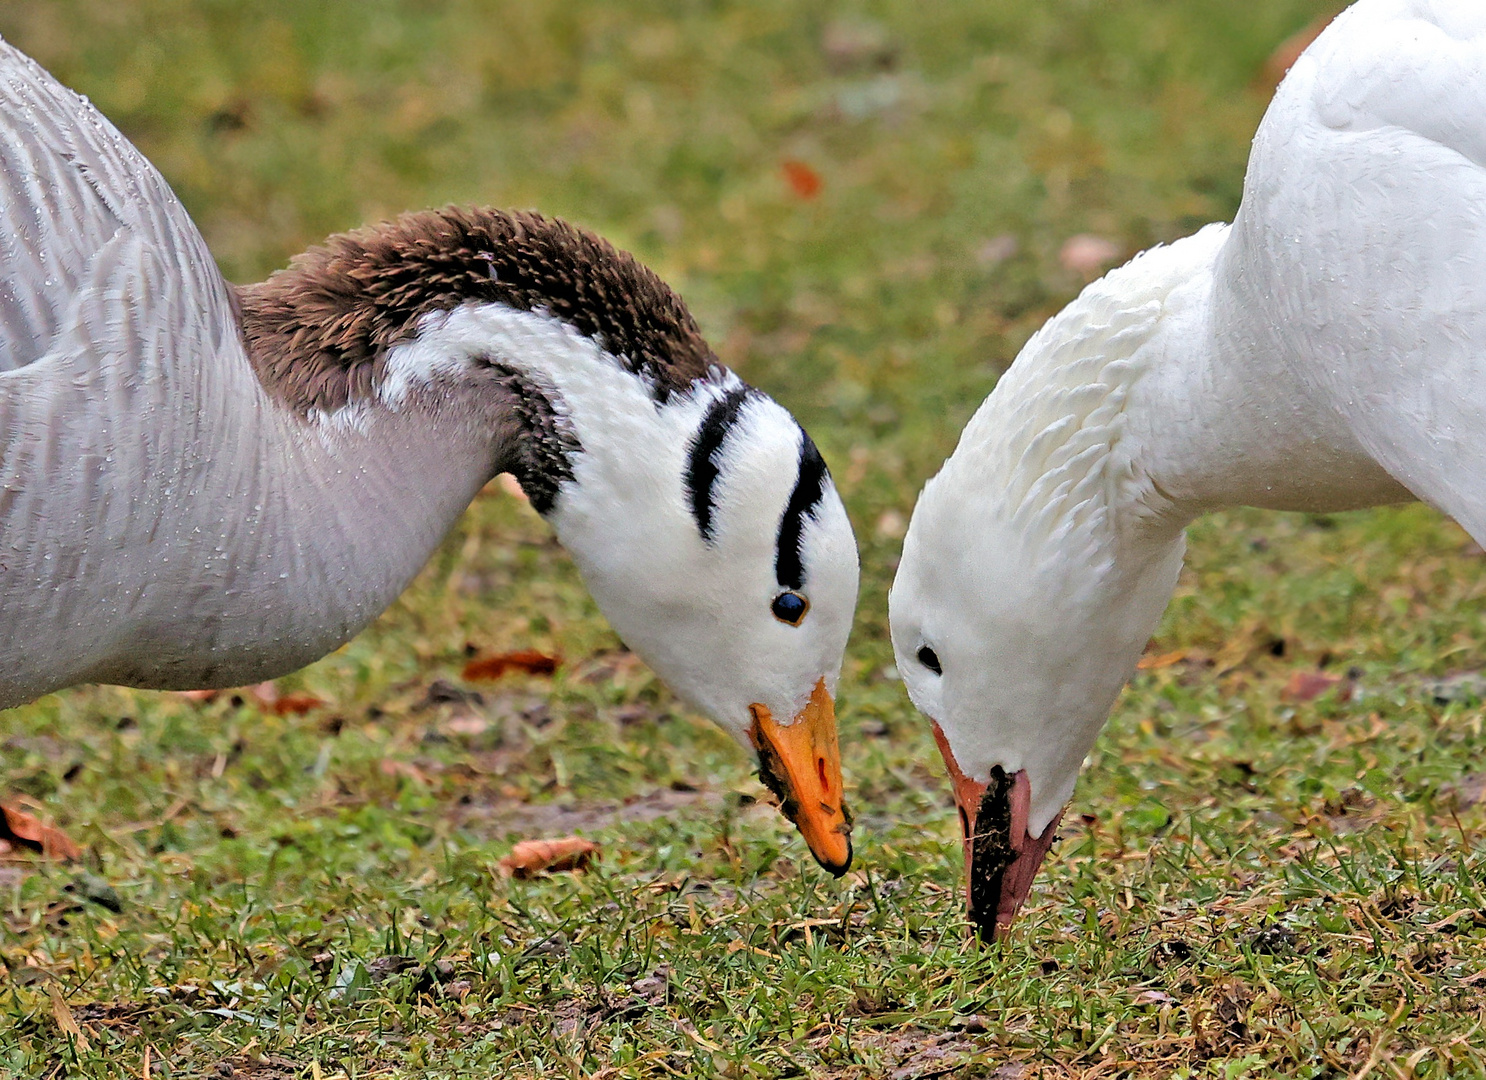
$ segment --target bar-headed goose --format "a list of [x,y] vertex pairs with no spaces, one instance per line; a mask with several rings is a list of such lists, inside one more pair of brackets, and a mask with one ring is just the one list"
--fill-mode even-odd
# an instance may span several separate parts
[[82,681],[167,689],[230,686],[289,672],[333,650],[376,617],[405,587],[477,492],[496,472],[511,471],[558,534],[615,629],[676,691],[758,753],[762,773],[824,867],[840,875],[851,859],[831,699],[856,601],[858,566],[851,526],[819,452],[787,411],[719,365],[680,299],[634,258],[559,220],[487,210],[426,211],[326,241],[265,282],[235,290],[221,278],[201,237],[160,175],[97,111],[16,50],[0,42],[0,708]]
[[1084,759],[1171,596],[1183,558],[1185,525],[1202,512],[1233,505],[1325,512],[1418,498],[1437,506],[1486,543],[1486,5],[1462,0],[1362,0],[1339,18],[1297,61],[1257,131],[1237,219],[1144,254],[1090,286],[1031,339],[966,428],[957,449],[919,496],[890,600],[892,638],[912,701],[932,720],[955,784],[965,831],[972,913],[985,929],[1008,925],[1028,892]]

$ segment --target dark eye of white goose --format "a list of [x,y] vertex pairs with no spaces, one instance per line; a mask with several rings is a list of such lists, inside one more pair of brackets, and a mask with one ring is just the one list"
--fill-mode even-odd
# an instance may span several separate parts
[[785,591],[776,596],[772,602],[771,609],[776,618],[783,622],[793,626],[798,626],[803,619],[809,608],[809,601],[799,593],[792,591]]
[[918,661],[937,676],[942,675],[942,665],[936,652],[929,645],[924,645],[917,652]]

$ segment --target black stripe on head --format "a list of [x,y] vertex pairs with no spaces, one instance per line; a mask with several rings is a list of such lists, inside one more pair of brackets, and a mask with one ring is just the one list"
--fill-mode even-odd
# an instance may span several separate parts
[[799,590],[804,587],[804,571],[802,561],[802,536],[805,520],[814,516],[823,498],[829,472],[817,448],[807,433],[802,428],[798,478],[780,522],[776,551],[776,579],[783,588]]
[[714,487],[720,474],[719,454],[730,430],[736,424],[743,406],[753,391],[749,387],[739,386],[718,397],[708,409],[691,442],[685,475],[685,486],[689,497],[691,511],[703,540],[710,544],[713,538]]

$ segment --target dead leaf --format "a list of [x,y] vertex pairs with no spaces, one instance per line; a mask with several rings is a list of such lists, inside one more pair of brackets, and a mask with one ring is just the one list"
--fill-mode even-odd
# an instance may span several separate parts
[[89,1044],[86,1036],[78,1024],[57,983],[54,979],[48,985],[54,1018],[61,1032],[75,1040],[78,1049],[86,1050]]
[[42,854],[48,858],[66,861],[73,861],[81,858],[83,850],[61,830],[43,823],[35,817],[8,805],[0,804],[0,839]]
[[819,173],[810,166],[797,160],[785,160],[781,166],[781,171],[792,192],[801,199],[810,200],[818,196],[823,188],[823,181]]
[[322,700],[308,693],[297,692],[280,695],[271,705],[271,710],[276,714],[281,716],[292,715],[302,715],[325,704]]
[[503,876],[526,879],[541,873],[586,870],[593,859],[599,855],[601,848],[596,844],[577,835],[550,840],[530,840],[518,842],[510,854],[499,861],[499,868]]
[[561,664],[561,659],[532,649],[521,649],[492,656],[474,659],[465,665],[461,676],[467,680],[495,680],[512,671],[536,675],[551,676]]
[[[238,691],[250,697],[261,707],[278,715],[302,715],[327,703],[306,692],[282,693],[273,681],[269,680]],[[177,691],[174,695],[199,704],[207,704],[232,691],[211,689],[201,690]]]
[[1137,664],[1137,670],[1153,670],[1168,667],[1179,663],[1187,658],[1189,652],[1183,648],[1160,655],[1142,657]]
[[1161,990],[1146,989],[1136,996],[1135,1001],[1136,1005],[1174,1005],[1179,1004],[1179,1000]]
[[[1310,702],[1344,681],[1341,677],[1315,671],[1298,671],[1293,674],[1280,694],[1284,700],[1296,702]],[[1350,697],[1350,693],[1339,695],[1342,701]]]
[[1241,1041],[1248,1039],[1248,1030],[1246,1020],[1246,1003],[1241,995],[1237,997],[1224,993],[1219,995],[1213,1011],[1216,1019],[1223,1025],[1225,1032],[1231,1039]]

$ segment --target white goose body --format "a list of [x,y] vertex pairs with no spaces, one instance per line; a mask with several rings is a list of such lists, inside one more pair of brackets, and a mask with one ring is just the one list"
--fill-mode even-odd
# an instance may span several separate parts
[[679,693],[750,746],[824,865],[841,873],[850,857],[831,700],[856,600],[857,557],[845,511],[815,446],[786,411],[718,364],[679,298],[633,258],[570,225],[531,214],[451,209],[423,212],[329,240],[265,282],[237,289],[223,281],[200,235],[160,175],[94,108],[0,41],[0,709],[82,681],[168,689],[236,685],[289,672],[335,649],[375,618],[407,585],[479,489],[498,471],[512,471],[560,537],[618,632]]
[[1457,0],[1363,0],[1338,18],[1302,56],[1279,89],[1256,136],[1237,219],[1140,256],[1092,285],[1032,338],[967,427],[954,454],[924,489],[912,519],[890,601],[894,644],[911,698],[937,726],[970,832],[979,810],[1006,805],[1003,853],[971,871],[972,907],[985,926],[1007,926],[1026,893],[1085,757],[1175,588],[1188,522],[1208,510],[1236,504],[1287,510],[1341,510],[1418,498],[1435,505],[1486,542],[1486,6]]

